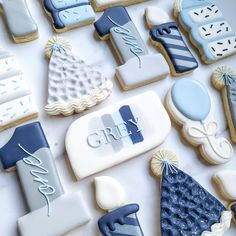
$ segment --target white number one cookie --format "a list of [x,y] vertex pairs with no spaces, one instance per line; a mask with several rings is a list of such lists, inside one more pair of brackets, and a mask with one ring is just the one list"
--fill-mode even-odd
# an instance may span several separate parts
[[165,78],[169,74],[169,70],[167,62],[161,54],[149,54],[145,45],[137,29],[131,19],[128,13],[124,7],[113,7],[107,9],[101,17],[95,23],[95,29],[98,35],[102,40],[106,40],[110,39],[117,55],[119,59],[122,64],[116,68],[116,76],[121,86],[124,90],[128,90],[136,88]]
[[229,161],[233,154],[233,149],[230,143],[227,139],[220,137],[216,137],[218,125],[213,116],[213,111],[210,97],[207,90],[201,83],[197,81],[192,79],[188,79],[184,78],[176,82],[167,95],[166,100],[166,104],[169,112],[174,121],[178,124],[182,126],[182,131],[183,135],[187,140],[190,143],[194,146],[199,147],[201,154],[206,161],[212,164],[221,164],[225,163]]
[[174,12],[180,23],[189,34],[191,40],[195,47],[200,51],[201,57],[204,62],[208,64],[236,53],[236,35],[229,24],[224,18],[221,12],[216,5],[212,3],[208,0],[175,0]]
[[0,0],[0,10],[2,9],[4,15],[6,19],[6,22],[8,26],[8,28],[13,38],[13,39],[16,43],[20,43],[30,41],[38,38],[38,28],[31,15],[27,5],[26,0]]

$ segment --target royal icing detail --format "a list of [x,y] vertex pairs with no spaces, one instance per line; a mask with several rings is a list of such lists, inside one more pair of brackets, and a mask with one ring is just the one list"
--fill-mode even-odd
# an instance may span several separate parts
[[[155,46],[160,47],[166,57],[167,61],[169,64],[171,71],[171,73],[175,76],[191,72],[198,67],[198,63],[190,51],[188,47],[183,39],[181,34],[179,30],[178,24],[175,22],[171,22],[170,19],[167,22],[167,18],[163,17],[163,23],[161,23],[161,18],[159,18],[159,11],[164,16],[163,10],[158,8],[152,7],[150,12],[149,8],[146,9],[145,14],[147,23],[152,25],[151,27],[150,34],[152,42]],[[154,15],[154,11],[156,16],[157,20],[155,20]]]
[[212,82],[215,88],[222,92],[221,93],[225,112],[227,114],[226,117],[227,120],[231,138],[233,142],[236,142],[236,105],[235,101],[236,87],[236,73],[232,70],[229,68],[225,66],[219,66],[213,73],[212,78]]
[[15,58],[11,54],[6,51],[0,49],[0,131],[5,130],[3,129],[9,128],[15,125],[23,122],[37,117],[37,109],[30,91],[21,71],[19,70],[19,66]]
[[31,15],[26,2],[25,0],[15,0],[7,1],[9,0],[4,0],[0,2],[0,9],[2,9],[4,16],[5,16],[7,25],[10,32],[13,38],[13,39],[16,43],[20,43],[30,41],[38,38],[38,28],[36,24]]
[[[127,90],[138,87],[151,82],[159,80],[167,76],[169,70],[166,63],[164,59],[161,54],[156,54],[150,55],[137,29],[131,19],[128,13],[124,7],[118,6],[120,7],[114,7],[108,8],[100,18],[95,23],[95,29],[101,39],[110,39],[117,53],[122,65],[116,68],[116,76],[124,90]],[[159,65],[162,65],[157,68],[155,65],[156,60]],[[151,63],[154,66],[150,66]]]
[[[61,235],[66,233],[71,230],[88,222],[90,218],[86,208],[83,204],[81,196],[75,193],[65,195],[60,182],[50,149],[39,121],[19,127],[17,127],[11,138],[0,150],[0,157],[4,169],[11,170],[15,165],[16,167],[23,191],[30,213],[22,217],[18,221],[18,223],[20,234],[25,236],[36,235]],[[65,214],[69,217],[70,221],[64,220]]]
[[195,80],[187,78],[189,79],[182,79],[175,83],[175,84],[170,91],[167,96],[167,106],[170,113],[175,119],[178,123],[182,124],[182,128],[184,136],[193,146],[199,146],[201,153],[205,160],[212,164],[220,164],[225,163],[229,161],[233,154],[233,150],[231,145],[227,139],[220,137],[216,137],[218,125],[213,116],[210,97],[205,87],[199,82]]
[[[73,169],[78,180],[106,169],[130,159],[159,145],[164,141],[170,130],[170,120],[166,112],[157,95],[153,92],[148,92],[128,99],[82,117],[75,121],[70,127],[67,132],[65,143],[67,152]],[[152,103],[152,108],[147,105]],[[84,155],[77,155],[82,152]]]
[[178,168],[178,164],[177,157],[169,151],[164,150],[156,153],[151,160],[151,168],[154,174],[159,177],[161,176],[161,192],[160,213],[161,235],[199,235],[204,236],[211,235],[215,236],[224,234],[229,229],[232,216],[231,212],[226,210],[226,209],[221,203],[190,176]]
[[95,14],[88,0],[69,0],[71,1],[63,0],[44,0],[44,7],[46,11],[47,12],[48,12],[52,19],[55,31],[60,32],[66,31],[68,29],[74,28],[86,25],[91,23],[95,21]]
[[49,40],[45,49],[45,53],[50,57],[48,77],[49,81],[48,88],[48,103],[45,107],[46,112],[51,115],[57,115],[62,114],[66,116],[70,115],[74,113],[78,113],[84,110],[92,107],[106,99],[112,91],[113,83],[105,77],[91,66],[86,64],[84,61],[77,57],[71,52],[71,48],[68,41],[67,41],[62,38],[56,37]]
[[103,176],[95,178],[96,196],[96,200],[100,208],[101,208],[110,212],[99,219],[98,224],[100,231],[104,236],[117,235],[143,236],[143,233],[139,223],[137,215],[137,211],[139,210],[139,206],[136,204],[130,204],[124,206],[126,195],[125,191],[119,182],[112,178],[107,176]]
[[236,223],[236,193],[235,189],[236,171],[232,170],[224,170],[217,172],[213,177],[214,182],[215,180],[216,185],[219,189],[222,196],[225,200],[230,201],[229,207],[228,208],[229,211],[232,211],[233,219]]
[[236,53],[236,35],[232,30],[228,22],[224,18],[221,12],[217,7],[217,6],[206,0],[176,0],[175,5],[175,14],[178,19],[185,29],[189,31],[192,40],[194,44],[199,50],[202,56],[202,60],[207,63],[212,63],[220,59],[231,55]]

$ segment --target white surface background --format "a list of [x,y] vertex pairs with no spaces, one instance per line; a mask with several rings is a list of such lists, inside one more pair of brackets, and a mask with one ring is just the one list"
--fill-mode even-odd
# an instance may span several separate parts
[[[122,92],[114,78],[114,69],[117,65],[108,43],[96,40],[94,36],[94,25],[86,26],[60,35],[71,41],[75,53],[89,64],[98,66],[105,75],[114,82],[114,92],[105,102],[94,108],[81,114],[66,118],[62,117],[51,117],[45,114],[43,109],[47,99],[47,78],[48,62],[44,55],[44,47],[47,39],[53,36],[52,27],[42,8],[40,1],[28,0],[28,4],[32,14],[39,27],[40,36],[38,40],[19,45],[13,44],[8,34],[3,20],[0,21],[0,45],[14,53],[21,64],[24,73],[30,84],[40,111],[40,119],[55,158],[56,163],[65,191],[81,190],[93,218],[89,224],[68,234],[72,236],[90,236],[99,235],[97,228],[97,221],[104,213],[96,206],[94,195],[93,176],[82,181],[76,182],[67,157],[64,146],[64,139],[67,128],[73,121],[83,115],[125,98],[150,90],[155,90],[163,101],[168,90],[176,79],[169,77],[165,80],[128,92]],[[155,149],[146,154],[96,175],[109,175],[117,179],[128,192],[128,203],[138,203],[141,209],[138,214],[145,236],[152,236],[160,235],[159,201],[160,199],[159,180],[151,175],[149,168],[149,161]],[[216,171],[224,169],[236,169],[236,156],[227,164],[219,166],[208,166],[194,149],[182,140],[175,126],[173,126],[170,134],[164,144],[155,150],[164,148],[172,150],[178,155],[181,169],[188,173],[214,195],[218,196],[211,182],[211,177]],[[16,220],[21,216],[28,213],[18,181],[16,173],[5,173],[0,166],[0,236],[17,236]],[[211,87],[210,78],[213,69],[218,65],[228,65],[236,70],[236,57],[234,56],[213,65],[205,66],[200,63],[200,67],[190,76],[204,83],[209,89],[215,108],[216,119],[219,123],[219,135],[228,136],[222,103],[218,92]],[[130,15],[148,46],[150,52],[157,52],[148,41],[148,34],[143,15],[146,6],[155,5],[163,8],[171,14],[172,10],[173,0],[152,0],[147,2],[131,6],[127,8]],[[236,30],[235,12],[236,6],[236,0],[215,0],[234,29]],[[0,146],[7,142],[14,129],[10,129],[0,134]],[[231,236],[236,235],[236,226],[232,222],[232,228],[224,235]],[[193,48],[194,54],[199,62],[199,57]]]

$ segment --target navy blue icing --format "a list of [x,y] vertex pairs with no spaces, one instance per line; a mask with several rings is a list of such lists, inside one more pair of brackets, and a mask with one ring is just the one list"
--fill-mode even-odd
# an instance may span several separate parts
[[213,224],[220,222],[221,215],[226,209],[219,201],[208,192],[191,177],[177,168],[177,171],[171,173],[170,169],[167,174],[165,169],[162,176],[161,209],[161,228],[162,236],[200,236],[203,231],[210,231]]
[[142,134],[141,131],[139,131],[138,127],[131,123],[129,120],[136,121],[137,118],[138,120],[138,117],[134,117],[132,112],[129,106],[127,105],[123,106],[119,109],[120,114],[122,118],[125,123],[126,128],[128,133],[131,133],[130,136],[131,139],[133,144],[135,144],[143,141],[144,139]]
[[190,51],[188,47],[183,39],[181,34],[179,30],[178,24],[175,22],[171,22],[167,23],[155,26],[150,30],[150,35],[153,41],[155,41],[159,43],[163,46],[169,57],[173,65],[176,72],[177,73],[185,73],[189,71],[191,71],[197,68],[198,64],[196,60]]
[[125,7],[119,6],[115,7],[113,7],[106,9],[101,17],[94,23],[95,29],[99,36],[102,37],[103,37],[110,33],[110,30],[111,28],[117,26],[108,19],[109,16],[113,21],[122,26],[130,21],[131,21],[131,19]]
[[[44,0],[44,6],[47,12],[48,11],[50,13],[53,20],[53,23],[56,29],[62,29],[66,27],[62,21],[61,20],[59,16],[59,12],[65,10],[69,8],[65,7],[59,9],[55,8],[51,1],[52,0]],[[82,2],[84,3],[79,3],[74,5],[73,7],[76,7],[86,5],[90,5],[90,3],[88,2]]]
[[23,158],[27,156],[27,154],[17,145],[19,144],[25,148],[28,152],[33,153],[37,151],[39,149],[45,147],[49,148],[49,145],[46,139],[45,135],[39,122],[35,122],[23,126],[17,127],[14,132],[11,138],[0,150],[0,158],[4,169],[8,169],[14,166],[15,166],[16,162],[23,159]]
[[119,234],[115,232],[116,228],[116,224],[123,225],[127,225],[137,227],[139,228],[139,232],[141,232],[142,233],[138,235],[143,235],[138,219],[129,217],[132,214],[136,214],[139,210],[139,205],[135,204],[131,204],[124,206],[117,209],[111,212],[110,212],[99,219],[98,224],[100,231],[104,236],[111,236],[115,235],[120,236],[124,235],[127,236],[131,234],[123,234],[119,233]]
[[231,205],[230,209],[232,212],[233,214],[233,218],[235,222],[236,220],[236,203],[235,203]]

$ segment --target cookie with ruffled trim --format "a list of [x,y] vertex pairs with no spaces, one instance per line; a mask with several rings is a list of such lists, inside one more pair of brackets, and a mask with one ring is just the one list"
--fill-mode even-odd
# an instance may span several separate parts
[[161,235],[176,235],[180,236],[189,235],[199,235],[203,236],[216,235],[222,235],[229,229],[232,216],[231,211],[227,211],[225,207],[213,196],[191,177],[179,169],[177,157],[172,153],[166,150],[155,153],[151,160],[151,169],[154,175],[161,177],[161,194],[160,211]]
[[235,144],[236,142],[236,74],[233,70],[226,66],[218,66],[213,73],[212,78],[212,83],[215,88],[220,91],[223,103],[225,113],[230,133],[231,139]]
[[71,46],[68,41],[60,37],[55,37],[47,41],[45,49],[45,53],[48,58],[50,58],[49,65],[48,80],[49,78],[48,91],[48,103],[45,107],[46,112],[51,115],[57,115],[61,114],[67,116],[77,113],[94,106],[106,99],[112,91],[113,84],[105,77],[99,71],[95,70],[92,66],[88,65],[82,60],[74,55],[71,50]]

